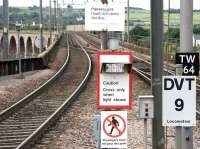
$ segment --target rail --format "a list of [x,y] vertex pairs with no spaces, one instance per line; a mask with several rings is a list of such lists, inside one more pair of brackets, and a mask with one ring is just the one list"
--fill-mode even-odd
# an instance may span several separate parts
[[[25,149],[30,146],[30,145],[34,143],[35,139],[36,141],[38,137],[42,135],[44,131],[50,127],[59,117],[64,111],[72,101],[72,99],[78,95],[85,85],[89,78],[91,73],[92,67],[92,63],[90,58],[86,51],[77,40],[76,41],[87,56],[89,63],[88,69],[87,73],[82,81],[76,89],[71,95],[71,96],[67,98],[65,102],[47,119],[41,126],[37,129],[25,140],[16,148],[19,149]],[[66,67],[68,60],[66,62],[61,69],[61,71]],[[69,48],[69,43],[68,45],[68,50]],[[69,53],[69,50],[68,51]]]

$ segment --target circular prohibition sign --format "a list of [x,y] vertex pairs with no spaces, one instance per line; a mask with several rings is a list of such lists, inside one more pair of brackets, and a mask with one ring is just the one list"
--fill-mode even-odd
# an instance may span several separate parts
[[[104,119],[103,126],[103,130],[107,136],[114,138],[120,137],[125,131],[126,129],[126,123],[122,116],[115,114],[113,114],[108,116]],[[105,126],[106,128],[106,124],[107,120],[112,126],[113,127],[118,131],[118,135],[113,135],[107,132]],[[123,128],[121,131],[116,125],[112,124],[112,120],[110,120],[110,117],[112,119],[112,117],[116,117],[120,119],[123,123]]]

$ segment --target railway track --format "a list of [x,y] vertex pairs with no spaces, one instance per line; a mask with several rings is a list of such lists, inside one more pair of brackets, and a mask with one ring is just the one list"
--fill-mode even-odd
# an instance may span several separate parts
[[[12,106],[0,113],[0,149],[10,149],[14,148],[21,149],[27,149],[37,141],[60,116],[66,109],[74,99],[79,93],[86,83],[90,75],[91,71],[91,61],[89,56],[86,51],[82,48],[73,48],[79,44],[73,39],[75,35],[69,34],[71,35],[65,35],[60,44],[60,48],[65,48],[67,51],[66,60],[64,64],[56,74],[43,85],[33,92]],[[69,50],[69,46],[71,47]]]
[[[132,68],[135,73],[147,83],[150,85],[151,81],[151,74],[150,70],[151,64],[149,59],[144,59],[138,56],[137,52],[136,51],[134,55],[133,53],[133,60],[135,64]],[[92,39],[87,36],[83,35],[85,34],[79,33],[81,34],[77,34],[80,36],[89,43],[96,47],[97,49],[100,48],[99,39],[98,41],[97,37],[93,36],[91,36],[95,38],[96,39]],[[170,66],[169,64],[168,68],[170,68],[171,69],[166,69],[165,67],[164,71],[165,75],[174,75],[175,73],[174,69],[171,64]],[[199,120],[200,118],[200,102],[197,102],[197,109],[196,113]],[[197,81],[197,95],[200,94],[200,79],[198,76]]]

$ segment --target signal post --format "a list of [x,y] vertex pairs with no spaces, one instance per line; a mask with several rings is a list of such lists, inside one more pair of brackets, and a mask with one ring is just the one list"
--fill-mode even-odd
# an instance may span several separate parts
[[154,97],[154,116],[152,128],[153,131],[152,140],[153,149],[164,149],[164,129],[162,125],[162,85],[163,65],[163,15],[163,0],[151,0],[151,58],[151,68],[152,66],[151,73],[152,74],[151,85],[152,94]]
[[[181,0],[180,3],[180,52],[189,53],[194,52],[193,49],[192,39],[193,33],[193,10],[193,0],[187,1],[189,0]],[[188,126],[190,127],[177,127],[176,130],[176,149],[189,149],[193,148],[193,136],[192,127],[189,126],[195,126],[195,124],[191,125]],[[194,88],[193,90],[195,91],[195,95],[192,96],[192,98],[194,98],[195,105],[193,105],[193,107],[195,110],[193,110],[195,113],[194,118],[196,123],[196,81],[195,83],[192,87]],[[189,75],[191,75],[190,73]]]

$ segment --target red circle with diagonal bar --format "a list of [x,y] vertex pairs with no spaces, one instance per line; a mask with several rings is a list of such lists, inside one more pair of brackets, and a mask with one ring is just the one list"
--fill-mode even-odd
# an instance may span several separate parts
[[[103,124],[103,130],[107,136],[114,138],[120,137],[125,131],[126,129],[126,123],[122,116],[116,114],[112,114],[112,115],[107,116],[104,121]],[[119,131],[118,135],[113,135],[108,133],[106,130],[105,126],[107,121],[116,129],[117,129],[118,133]],[[112,125],[112,120],[111,122],[110,117],[112,119],[113,116],[119,118],[123,123],[123,129],[121,130],[113,124]]]

